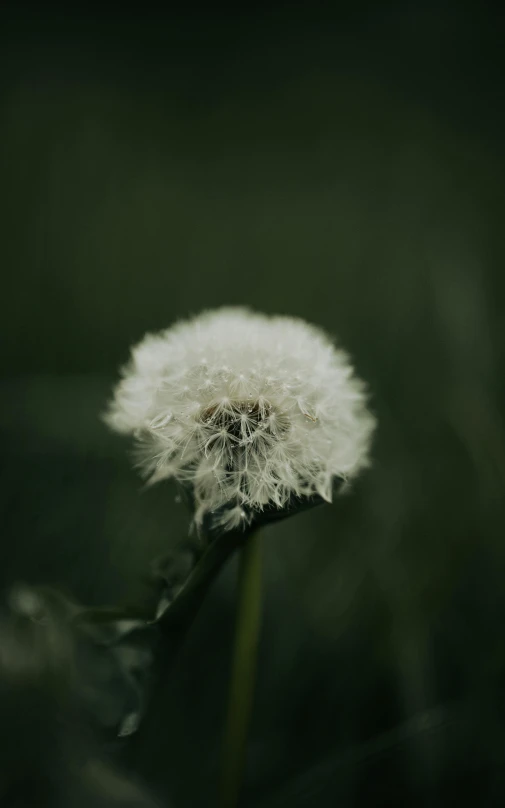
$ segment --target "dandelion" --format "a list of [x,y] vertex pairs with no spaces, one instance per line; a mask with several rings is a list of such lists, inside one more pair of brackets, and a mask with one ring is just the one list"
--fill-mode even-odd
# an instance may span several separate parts
[[[368,464],[370,444],[375,422],[367,407],[364,386],[355,375],[348,356],[321,331],[296,318],[260,315],[243,308],[223,308],[180,323],[158,334],[148,335],[135,347],[111,401],[105,419],[113,429],[135,436],[140,468],[150,483],[171,477],[190,490],[196,525],[212,534],[217,527],[235,542],[240,529],[240,561],[235,642],[224,744],[221,808],[237,808],[243,774],[247,737],[254,687],[254,672],[260,621],[260,547],[255,530],[262,512],[290,513],[293,502],[321,500],[331,501],[335,480],[350,481]],[[222,546],[219,541],[209,543],[208,555]]]
[[333,344],[323,332],[299,319],[258,314],[242,308],[223,308],[180,323],[158,334],[148,334],[132,351],[131,360],[123,370],[105,419],[113,429],[135,436],[140,469],[151,484],[170,477],[190,488],[195,505],[195,520],[198,527],[210,515],[226,529],[245,527],[267,506],[282,509],[293,499],[317,495],[330,502],[335,480],[351,481],[368,463],[370,442],[375,422],[367,407],[363,383],[355,376],[347,354]]

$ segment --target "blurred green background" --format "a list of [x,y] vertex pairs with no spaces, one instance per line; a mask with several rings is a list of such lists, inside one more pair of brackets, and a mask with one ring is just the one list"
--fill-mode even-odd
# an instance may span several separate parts
[[[55,583],[87,604],[140,603],[147,597],[150,560],[186,534],[188,517],[169,483],[144,492],[131,466],[128,444],[107,432],[100,415],[131,342],[184,316],[224,304],[245,304],[262,311],[298,315],[327,329],[348,349],[371,389],[371,406],[379,420],[373,468],[336,504],[274,526],[265,532],[264,626],[244,806],[446,806],[457,799],[498,806],[505,798],[505,538],[504,534],[505,432],[503,417],[504,281],[503,18],[479,5],[413,4],[362,4],[331,14],[294,5],[227,11],[222,8],[54,12],[2,5],[0,35],[0,243],[2,340],[0,418],[2,444],[0,578],[4,588],[19,579]],[[136,769],[155,794],[177,806],[212,806],[232,637],[235,570],[233,562],[216,583],[169,677],[156,731],[144,740]]]

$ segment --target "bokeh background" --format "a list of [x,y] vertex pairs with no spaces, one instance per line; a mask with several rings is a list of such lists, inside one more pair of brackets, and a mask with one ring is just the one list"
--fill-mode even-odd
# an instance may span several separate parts
[[[483,5],[413,3],[365,4],[329,11],[296,4],[258,8],[131,9],[57,11],[1,5],[0,261],[1,385],[0,580],[4,589],[18,580],[55,584],[86,604],[142,604],[149,596],[148,572],[153,558],[186,535],[188,516],[168,482],[144,492],[132,468],[128,445],[108,432],[99,417],[132,341],[202,309],[231,303],[302,317],[327,329],[348,349],[371,390],[371,406],[379,420],[373,468],[331,506],[301,515],[265,530],[264,620],[244,806],[442,806],[471,799],[480,805],[501,805],[505,797],[505,548],[503,491],[505,482],[504,363],[504,18]],[[233,624],[235,566],[232,562],[217,581],[168,676],[156,730],[143,740],[134,771],[164,805],[211,806],[214,801]]]

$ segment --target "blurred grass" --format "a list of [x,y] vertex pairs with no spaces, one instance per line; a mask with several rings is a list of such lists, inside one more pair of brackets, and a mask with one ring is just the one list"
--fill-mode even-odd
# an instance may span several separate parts
[[[4,586],[20,578],[59,584],[87,603],[139,602],[148,597],[149,560],[186,532],[187,517],[168,484],[142,493],[122,440],[109,435],[98,417],[130,342],[200,308],[233,303],[302,316],[338,335],[369,384],[379,424],[373,469],[333,505],[270,528],[265,537],[266,611],[250,757],[246,805],[445,805],[463,796],[489,806],[503,801],[504,698],[503,493],[505,458],[503,362],[503,118],[498,99],[503,64],[497,48],[503,27],[484,10],[476,16],[446,4],[406,9],[364,7],[314,23],[297,11],[233,15],[113,17],[4,14],[0,161],[2,378],[0,394],[0,430],[2,435],[0,576]],[[208,805],[215,786],[232,628],[234,564],[221,575],[168,680],[157,731],[139,754],[138,769],[178,805]],[[401,732],[415,716],[441,715],[438,731]]]

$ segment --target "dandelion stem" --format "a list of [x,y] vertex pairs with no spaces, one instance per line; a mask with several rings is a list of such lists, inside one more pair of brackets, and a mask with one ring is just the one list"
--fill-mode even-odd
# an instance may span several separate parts
[[261,596],[261,566],[260,537],[256,531],[249,535],[240,551],[237,608],[233,657],[227,716],[224,738],[223,753],[223,766],[221,788],[221,808],[237,808],[246,760],[247,738],[253,702],[257,652],[260,624]]

